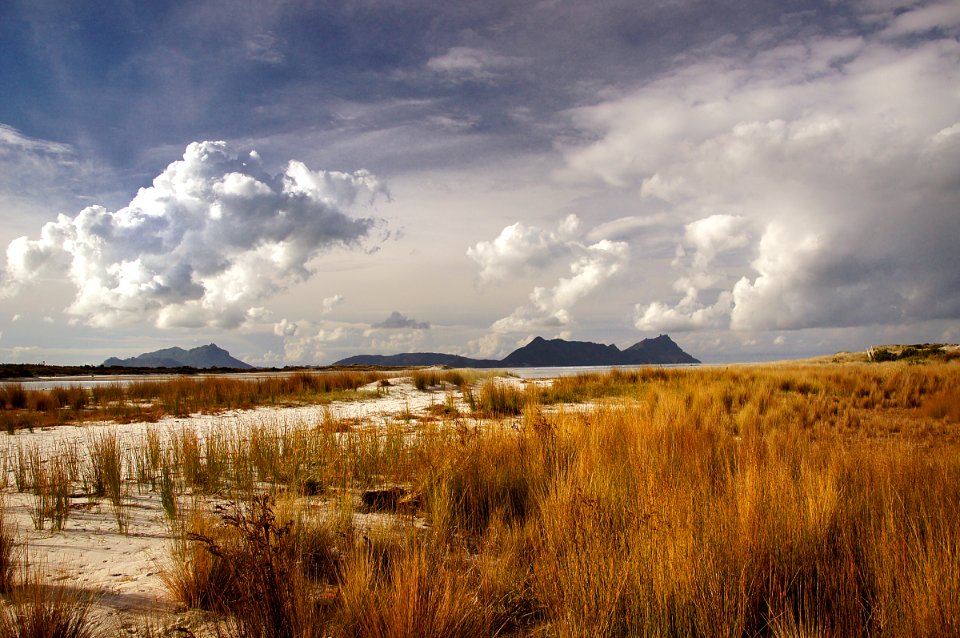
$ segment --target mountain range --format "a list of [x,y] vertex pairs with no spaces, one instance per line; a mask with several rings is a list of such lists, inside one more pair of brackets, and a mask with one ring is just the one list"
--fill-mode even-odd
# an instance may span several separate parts
[[212,343],[207,345],[187,350],[177,347],[169,348],[141,354],[135,357],[124,359],[112,357],[104,361],[103,365],[107,367],[111,366],[145,368],[173,368],[188,367],[201,369],[212,368],[250,369],[252,366],[231,356],[229,352]]
[[701,362],[684,351],[667,335],[661,335],[655,338],[645,339],[623,350],[614,345],[606,345],[588,342],[557,339],[547,340],[538,336],[526,345],[514,351],[501,360],[478,359],[439,353],[405,353],[393,355],[357,355],[337,361],[335,365],[429,366],[436,365],[465,368],[591,366],[605,366],[659,364],[695,364]]

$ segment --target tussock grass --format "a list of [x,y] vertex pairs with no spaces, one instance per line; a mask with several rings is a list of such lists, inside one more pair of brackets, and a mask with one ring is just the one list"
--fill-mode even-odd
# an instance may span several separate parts
[[160,572],[160,577],[172,598],[186,608],[224,611],[236,596],[235,575],[225,557],[206,550],[205,539],[222,539],[224,532],[218,525],[217,519],[201,507],[193,507],[185,517],[175,522],[168,560]]
[[[316,423],[260,423],[245,430],[176,431],[162,442],[148,434],[125,455],[115,440],[91,446],[89,467],[63,450],[62,472],[110,494],[109,466],[128,467],[172,504],[167,514],[177,532],[165,578],[171,594],[185,606],[212,609],[223,615],[222,634],[249,636],[637,636],[928,636],[957,635],[960,622],[960,462],[960,367],[954,363],[882,364],[623,371],[558,379],[550,386],[529,384],[523,388],[485,378],[462,391],[475,413],[370,427],[340,421],[330,412]],[[411,497],[395,515],[356,512],[358,493],[367,489],[395,490]],[[18,487],[39,483],[27,448],[10,467]],[[199,498],[233,499],[234,504],[213,517]],[[372,516],[386,517],[385,528],[357,521]],[[570,409],[565,403],[589,401],[591,409]],[[51,473],[58,461],[46,458],[43,469]],[[189,494],[194,507],[178,507]]]
[[386,550],[386,556],[371,545],[357,547],[342,576],[340,587],[337,626],[342,636],[381,638],[399,638],[403,636],[421,636],[427,638],[449,638],[490,635],[489,617],[475,594],[475,587],[470,569],[464,564],[452,566],[447,555],[428,544],[411,538]]
[[0,594],[8,594],[12,589],[17,569],[20,550],[16,541],[16,531],[8,520],[5,501],[0,497]]
[[416,389],[423,391],[435,388],[440,389],[456,388],[463,390],[483,380],[502,375],[499,371],[491,370],[463,369],[444,370],[433,368],[413,370],[411,377]]
[[0,611],[0,638],[92,638],[96,635],[89,618],[90,608],[95,599],[95,595],[87,591],[45,584],[38,572],[27,575],[23,583],[12,591],[10,603]]
[[471,410],[483,418],[496,419],[520,415],[523,411],[525,404],[538,402],[539,397],[535,390],[531,387],[525,390],[500,380],[490,379],[481,383],[476,391],[471,388],[464,390],[465,398]]
[[94,494],[107,497],[109,501],[120,532],[125,534],[128,528],[129,516],[126,504],[126,488],[124,480],[124,470],[127,464],[126,456],[116,433],[112,431],[98,434],[90,440],[89,445],[91,464],[92,486]]

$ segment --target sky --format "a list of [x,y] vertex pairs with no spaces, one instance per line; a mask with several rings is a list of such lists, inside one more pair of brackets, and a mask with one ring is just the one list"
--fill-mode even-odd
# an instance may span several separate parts
[[255,366],[326,364],[354,354],[428,351],[500,358],[537,335],[627,345],[665,333],[703,362],[777,360],[861,349],[880,343],[960,342],[960,0],[691,0],[463,1],[437,0],[194,0],[181,2],[6,0],[0,11],[0,361],[91,364],[171,346],[188,348],[213,342]]

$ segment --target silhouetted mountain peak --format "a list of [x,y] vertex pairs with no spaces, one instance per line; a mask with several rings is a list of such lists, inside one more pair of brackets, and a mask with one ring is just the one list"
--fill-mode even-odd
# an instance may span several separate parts
[[686,353],[665,334],[653,339],[646,339],[621,352],[615,345],[606,345],[590,342],[564,340],[559,338],[548,340],[538,336],[499,361],[472,359],[434,353],[406,353],[394,355],[360,355],[340,360],[335,364],[344,365],[354,364],[407,366],[430,365],[450,365],[458,367],[488,368],[493,367],[535,367],[600,366],[699,363],[699,361]]
[[657,337],[645,339],[625,349],[623,353],[627,359],[634,360],[638,363],[699,363],[699,361],[685,352],[667,335],[662,334]]
[[113,357],[106,360],[103,365],[108,366],[165,368],[188,367],[201,369],[210,368],[228,368],[249,369],[253,366],[231,356],[229,352],[212,343],[188,350],[178,347],[173,347],[142,354],[136,357],[121,359]]

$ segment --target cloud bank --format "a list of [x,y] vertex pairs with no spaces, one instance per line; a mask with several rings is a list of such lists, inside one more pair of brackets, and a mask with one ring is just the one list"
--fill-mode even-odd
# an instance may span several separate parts
[[878,36],[817,38],[768,44],[743,54],[744,43],[701,56],[617,98],[571,112],[574,120],[594,141],[567,149],[568,176],[636,191],[645,210],[668,210],[679,225],[672,297],[656,299],[637,290],[636,327],[644,331],[731,327],[740,330],[781,330],[898,323],[959,317],[960,309],[960,125],[960,42],[951,37],[922,41],[897,36],[932,27],[936,17],[956,26],[956,12],[941,3],[899,13]]
[[290,161],[279,176],[267,176],[255,151],[240,157],[223,142],[190,143],[181,159],[170,164],[147,188],[143,188],[128,205],[115,212],[93,205],[72,217],[62,214],[42,227],[39,238],[20,237],[8,244],[2,292],[9,296],[42,277],[67,275],[77,292],[66,311],[74,320],[101,327],[149,321],[158,327],[209,327],[235,328],[261,312],[257,304],[314,273],[310,261],[334,246],[357,247],[380,222],[370,217],[352,217],[347,211],[362,198],[371,199],[384,188],[375,177],[364,170],[353,173],[314,171],[299,161]]

